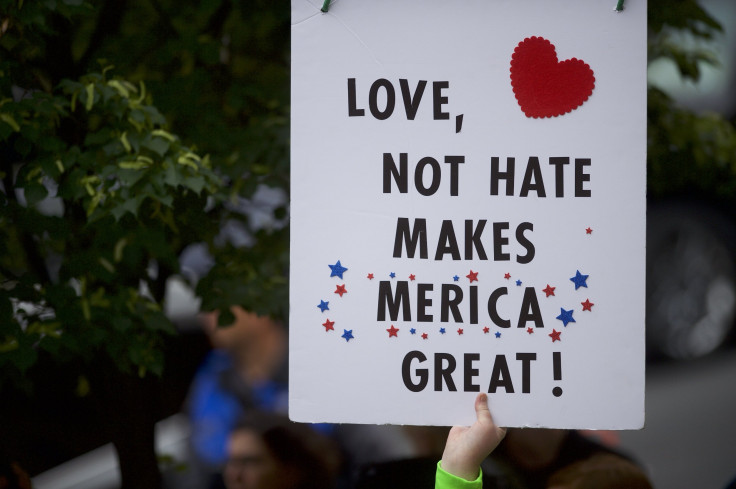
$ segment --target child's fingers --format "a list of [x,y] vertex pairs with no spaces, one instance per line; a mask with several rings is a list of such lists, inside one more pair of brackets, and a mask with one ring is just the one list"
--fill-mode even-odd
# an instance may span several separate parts
[[488,398],[485,393],[481,393],[476,397],[475,406],[476,414],[478,422],[487,425],[491,425],[496,433],[499,441],[506,435],[506,429],[496,426],[494,422],[488,406]]

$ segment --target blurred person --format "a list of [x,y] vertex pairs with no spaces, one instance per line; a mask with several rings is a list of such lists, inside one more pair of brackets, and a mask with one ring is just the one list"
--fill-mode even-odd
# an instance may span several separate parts
[[652,489],[652,485],[641,469],[634,463],[617,455],[600,453],[566,466],[551,475],[547,484],[547,489]]
[[237,425],[228,438],[227,447],[227,460],[223,473],[224,484],[227,489],[329,489],[335,487],[340,463],[339,452],[332,441],[304,425],[294,423],[282,416],[266,413],[251,413]]
[[629,460],[624,454],[597,442],[575,430],[536,428],[510,428],[502,443],[483,463],[484,472],[497,480],[502,487],[512,489],[545,489],[551,475],[566,466],[599,454],[610,454]]
[[[235,305],[232,309],[235,319],[233,325],[219,326],[217,312],[202,315],[202,325],[213,347],[198,370],[191,384],[186,407],[190,423],[192,458],[186,486],[193,488],[221,488],[218,475],[219,469],[226,461],[226,440],[241,416],[255,410],[283,414],[288,413],[288,331],[283,324],[265,316],[259,316]],[[404,428],[396,426],[312,424],[312,429],[336,439],[343,451],[345,462],[344,480],[350,481],[361,467],[371,463],[415,456],[418,449]]]
[[[275,320],[249,312],[238,306],[233,306],[234,324],[218,327],[218,312],[202,314],[202,325],[213,347],[193,378],[188,395],[186,409],[191,427],[192,471],[199,473],[199,478],[215,480],[220,467],[226,462],[226,446],[228,437],[240,417],[252,410],[286,413],[288,408],[288,379],[287,356],[288,337],[285,326]],[[201,487],[214,487],[203,482]]]
[[540,483],[541,475],[548,475],[540,486],[549,489],[652,489],[652,485],[640,467],[625,457],[604,449],[597,449],[595,442],[581,443],[571,430],[506,430],[496,426],[489,411],[486,394],[479,394],[475,399],[476,422],[470,427],[453,427],[449,432],[442,458],[437,464],[435,489],[479,489],[483,487],[506,488],[524,488],[535,487],[527,483],[492,470],[484,482],[484,474],[494,451],[506,445],[504,451],[511,454],[517,465],[516,470],[520,473],[531,470],[535,477],[531,478],[532,483]]

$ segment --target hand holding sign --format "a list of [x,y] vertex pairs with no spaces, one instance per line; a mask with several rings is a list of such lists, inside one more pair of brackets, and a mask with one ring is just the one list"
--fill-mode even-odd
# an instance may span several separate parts
[[488,404],[487,394],[478,394],[475,401],[476,421],[470,427],[455,426],[449,432],[441,462],[441,467],[447,472],[467,480],[477,479],[481,462],[496,448],[506,434],[506,429],[496,426],[491,415]]

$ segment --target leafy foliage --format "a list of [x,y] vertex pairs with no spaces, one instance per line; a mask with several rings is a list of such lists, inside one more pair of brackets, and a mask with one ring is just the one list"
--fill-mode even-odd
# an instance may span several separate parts
[[[249,310],[285,319],[287,308],[288,231],[285,226],[289,176],[288,142],[289,138],[289,2],[216,0],[183,4],[172,0],[124,2],[125,8],[110,8],[107,1],[94,18],[80,25],[80,31],[89,33],[87,38],[80,37],[76,42],[93,47],[94,56],[114,60],[117,69],[146,81],[173,130],[185,140],[196,141],[200,152],[210,155],[213,165],[225,182],[225,204],[217,209],[220,222],[229,234],[211,234],[206,241],[214,258],[214,269],[198,283],[197,292],[203,299],[203,309],[224,311],[219,320],[224,324],[233,319],[228,314],[230,304],[240,304]],[[264,186],[281,190],[282,199],[270,202],[259,202],[258,191]],[[241,246],[244,235],[249,246]]]
[[[679,194],[696,194],[718,199],[733,199],[736,194],[736,131],[732,123],[719,114],[710,112],[697,113],[678,107],[671,97],[655,87],[649,87],[648,99],[648,187],[650,196],[657,197]],[[663,58],[674,63],[683,78],[697,82],[700,77],[700,67],[705,64],[717,66],[718,60],[708,45],[722,30],[721,25],[713,18],[694,0],[679,0],[675,1],[649,0],[649,62]],[[690,36],[695,42],[685,44],[681,42],[683,34]]]
[[211,169],[207,158],[201,158],[165,129],[165,120],[155,107],[147,103],[145,87],[107,76],[107,71],[83,76],[79,81],[64,80],[56,92],[29,91],[16,98],[3,99],[0,139],[3,143],[3,157],[0,226],[2,287],[0,291],[3,360],[22,371],[32,365],[39,348],[64,358],[75,355],[90,356],[102,349],[124,370],[160,372],[162,366],[161,333],[173,333],[173,327],[162,311],[163,280],[178,267],[177,251],[207,228],[206,198],[217,193],[222,181]]
[[[214,244],[221,227],[242,190],[255,190],[255,183],[246,186],[234,177],[226,188],[227,174],[213,171],[210,158],[183,144],[154,105],[143,81],[132,82],[111,75],[118,71],[105,63],[89,74],[83,60],[93,58],[96,31],[86,38],[90,22],[101,21],[113,1],[96,10],[90,3],[73,0],[54,2],[2,1],[0,20],[0,143],[2,188],[0,202],[0,361],[4,374],[19,382],[43,350],[61,361],[78,357],[90,359],[102,352],[124,372],[161,372],[163,364],[162,338],[175,330],[162,310],[166,280],[180,270],[179,255],[190,243],[201,242]],[[209,279],[216,307],[239,302],[231,293],[243,293],[243,283],[256,283],[255,274],[269,267],[267,259],[242,279]],[[235,265],[242,260],[233,246],[225,246],[222,253]],[[242,267],[231,271],[227,261],[217,263],[224,276],[242,273]],[[285,290],[284,268],[272,272]],[[241,158],[230,155],[230,167]],[[224,134],[222,122],[213,130]],[[66,77],[76,72],[86,73],[76,78]],[[197,139],[212,140],[201,133]]]

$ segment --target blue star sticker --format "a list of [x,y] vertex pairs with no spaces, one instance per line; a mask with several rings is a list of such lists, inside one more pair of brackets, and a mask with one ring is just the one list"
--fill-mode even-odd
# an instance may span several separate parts
[[584,275],[579,272],[577,269],[575,277],[571,277],[570,279],[575,285],[575,290],[576,290],[580,287],[587,287],[586,281],[589,276],[590,275]]
[[344,334],[340,336],[342,337],[347,341],[345,342],[349,342],[349,340],[354,338],[353,333],[352,335],[352,330],[348,330],[344,329]]
[[495,335],[496,338],[500,338],[501,337],[501,333],[500,332],[496,332]]
[[440,328],[440,330],[439,330],[441,334],[445,334],[446,333],[446,329],[443,327],[444,328]]
[[342,266],[340,261],[339,259],[335,265],[327,265],[331,268],[331,272],[330,277],[337,276],[341,279],[343,279],[343,273],[347,271],[349,269],[347,268]]
[[320,304],[316,307],[319,307],[322,313],[323,312],[326,310],[329,310],[328,303],[329,305],[329,301],[327,301],[321,300]]
[[569,322],[576,322],[574,318],[573,317],[573,310],[568,311],[561,308],[561,312],[560,315],[555,318],[563,322],[563,326],[567,326]]
[[522,281],[520,280],[516,280],[516,284],[517,286],[521,286],[522,285]]
[[456,275],[454,277],[453,275],[453,280],[457,282],[457,280],[458,282],[460,277]]
[[410,332],[412,335],[416,334],[416,330],[415,328],[412,328],[411,327]]
[[395,278],[396,274],[393,272],[392,271],[389,275],[391,279]]

